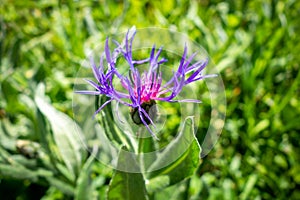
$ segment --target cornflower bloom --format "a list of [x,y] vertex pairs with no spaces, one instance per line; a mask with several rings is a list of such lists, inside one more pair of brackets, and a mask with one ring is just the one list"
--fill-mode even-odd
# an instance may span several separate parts
[[[91,60],[91,67],[95,78],[97,82],[90,80],[86,80],[96,91],[91,91],[87,90],[83,91],[75,91],[78,93],[92,95],[104,95],[108,97],[107,101],[101,105],[94,115],[98,113],[108,104],[113,101],[117,101],[117,107],[120,103],[131,108],[130,112],[132,119],[135,124],[141,124],[145,126],[154,138],[158,139],[148,125],[152,125],[155,127],[153,120],[156,114],[156,110],[150,112],[150,108],[157,103],[155,101],[176,102],[181,102],[200,103],[201,101],[194,99],[189,99],[177,100],[176,98],[185,86],[193,82],[206,78],[217,76],[215,75],[203,75],[202,72],[208,63],[208,59],[198,61],[192,64],[192,61],[196,55],[196,52],[187,59],[187,46],[184,47],[184,51],[177,69],[173,74],[170,80],[163,84],[162,73],[160,69],[162,64],[168,61],[164,58],[159,59],[162,50],[162,46],[156,51],[155,45],[152,47],[150,55],[148,58],[141,60],[133,60],[132,53],[132,45],[136,31],[130,36],[130,32],[128,31],[124,41],[120,45],[117,41],[113,41],[117,47],[111,53],[108,37],[106,40],[105,49],[100,58],[100,63],[98,67],[95,63],[92,57]],[[121,74],[118,70],[116,64],[118,57],[123,57],[130,68],[128,76]],[[117,78],[126,92],[122,92],[115,89],[113,82],[113,78]],[[136,66],[145,64],[148,63],[150,68],[141,74]],[[105,55],[107,66],[105,69],[103,61]]]

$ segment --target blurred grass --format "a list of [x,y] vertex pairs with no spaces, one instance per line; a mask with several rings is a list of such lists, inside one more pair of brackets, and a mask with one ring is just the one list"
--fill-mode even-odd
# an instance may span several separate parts
[[[300,77],[299,64],[300,40],[298,36],[300,32],[299,22],[300,2],[292,0],[282,1],[229,1],[225,2],[204,0],[180,1],[171,0],[161,1],[16,1],[3,0],[0,7],[0,26],[1,30],[0,41],[0,79],[1,83],[0,98],[1,135],[0,158],[0,197],[8,189],[16,192],[14,196],[23,199],[29,198],[31,189],[39,185],[45,192],[44,199],[59,199],[68,198],[68,189],[63,190],[58,187],[48,187],[55,185],[50,181],[40,180],[41,173],[35,174],[33,180],[26,177],[6,177],[3,170],[17,162],[19,168],[34,169],[47,166],[49,170],[65,181],[65,177],[53,168],[52,164],[42,164],[33,158],[20,160],[28,163],[20,163],[14,158],[22,155],[14,145],[15,141],[22,139],[41,143],[41,134],[37,126],[37,117],[35,105],[31,100],[35,94],[38,83],[43,82],[46,86],[46,95],[51,99],[54,107],[72,117],[72,98],[74,77],[81,63],[92,49],[105,39],[107,35],[126,30],[134,24],[138,28],[156,26],[183,32],[196,42],[204,46],[221,73],[226,89],[227,103],[227,116],[224,130],[218,143],[210,154],[204,158],[196,176],[191,180],[189,192],[190,197],[196,199],[200,197],[206,199],[295,199],[299,198],[300,174],[299,122],[300,106]],[[111,172],[99,164],[94,164],[91,170],[91,178],[98,181],[95,185],[103,196]],[[198,129],[198,138],[206,131],[210,114],[209,108],[203,107],[203,126]],[[68,182],[73,187],[77,186],[75,182]],[[167,194],[157,194],[162,197]]]

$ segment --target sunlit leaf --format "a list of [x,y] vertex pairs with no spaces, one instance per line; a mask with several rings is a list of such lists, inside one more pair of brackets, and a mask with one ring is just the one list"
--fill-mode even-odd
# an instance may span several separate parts
[[[73,176],[75,178],[79,171],[85,154],[83,147],[83,134],[80,129],[75,123],[72,119],[65,114],[57,110],[48,103],[41,93],[37,93],[35,97],[35,101],[38,108],[45,117],[49,120],[53,134],[54,140],[65,163],[68,169]],[[39,87],[43,87],[41,84]],[[39,91],[43,89],[37,90]]]
[[[181,131],[178,137],[172,142],[169,145],[162,153],[158,155],[157,160],[151,166],[148,171],[150,171],[153,169],[159,169],[148,174],[150,179],[161,175],[165,175],[169,176],[170,180],[170,185],[174,184],[184,179],[193,175],[199,164],[200,160],[200,154],[201,150],[197,140],[194,134],[194,125],[193,118],[187,118],[184,123]],[[174,162],[166,166],[165,166],[166,158],[173,158]],[[164,166],[160,169],[159,166]]]

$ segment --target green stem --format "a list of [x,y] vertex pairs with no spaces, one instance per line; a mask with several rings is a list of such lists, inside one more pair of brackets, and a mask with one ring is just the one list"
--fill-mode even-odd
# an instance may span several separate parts
[[144,138],[140,136],[142,135],[140,134],[142,129],[140,128],[138,131],[138,137],[139,135],[138,140],[138,158],[141,170],[141,172],[144,171],[144,166],[143,157],[144,149],[143,151],[144,147]]

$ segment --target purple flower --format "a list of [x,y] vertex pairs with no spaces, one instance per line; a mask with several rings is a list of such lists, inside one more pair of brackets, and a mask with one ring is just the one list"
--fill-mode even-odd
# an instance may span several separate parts
[[[209,77],[213,77],[216,75],[203,75],[202,71],[206,66],[209,60],[201,60],[192,64],[192,61],[196,55],[196,52],[187,59],[187,49],[186,45],[179,65],[176,71],[173,71],[173,75],[171,79],[164,84],[162,79],[161,64],[167,62],[167,59],[159,57],[162,51],[162,46],[157,51],[155,45],[154,45],[148,58],[141,60],[133,60],[132,53],[132,43],[136,32],[134,32],[130,38],[129,30],[124,41],[121,45],[116,41],[114,41],[116,48],[111,52],[108,42],[108,37],[106,40],[105,47],[105,51],[102,53],[99,66],[95,65],[93,58],[91,58],[91,63],[94,76],[96,78],[97,82],[90,80],[86,80],[96,91],[76,91],[76,93],[94,95],[105,95],[109,98],[95,113],[95,115],[101,111],[104,107],[112,101],[115,101],[131,108],[131,114],[133,121],[137,124],[143,124],[149,131],[153,137],[157,138],[148,125],[152,125],[155,127],[153,120],[156,114],[154,108],[154,112],[150,112],[150,108],[158,101],[175,102],[185,102],[200,103],[200,100],[192,99],[176,100],[177,95],[182,91],[183,87],[193,82]],[[117,57],[123,57],[129,66],[129,72],[128,76],[120,74],[116,66]],[[123,92],[116,90],[113,84],[113,79],[118,78],[122,86],[127,92]],[[148,63],[149,67],[148,71],[140,73],[137,66]],[[105,67],[103,62],[104,56],[107,63],[107,67]]]

